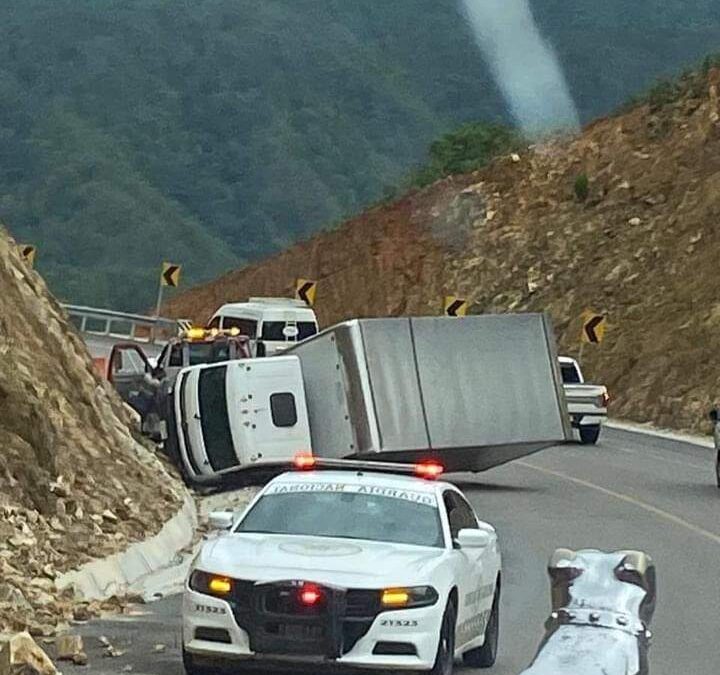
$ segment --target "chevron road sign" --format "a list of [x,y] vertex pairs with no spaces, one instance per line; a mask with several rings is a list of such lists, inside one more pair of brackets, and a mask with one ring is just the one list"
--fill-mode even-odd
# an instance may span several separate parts
[[33,268],[35,260],[37,250],[35,246],[31,245],[24,244],[19,246],[20,253],[24,260]]
[[467,300],[453,296],[446,296],[444,300],[444,314],[451,317],[463,317],[467,315],[468,304]]
[[165,262],[163,264],[161,276],[161,286],[178,287],[182,268],[180,265]]
[[607,327],[607,316],[588,310],[582,314],[583,323],[581,336],[584,343],[599,344],[603,341]]
[[317,282],[313,280],[303,279],[297,279],[296,284],[296,298],[305,302],[308,306],[312,307],[315,303],[317,287]]

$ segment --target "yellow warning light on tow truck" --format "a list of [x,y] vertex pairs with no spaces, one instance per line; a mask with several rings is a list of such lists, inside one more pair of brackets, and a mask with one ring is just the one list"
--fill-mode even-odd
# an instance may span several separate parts
[[206,335],[206,331],[202,328],[192,328],[186,331],[186,337],[191,340],[195,340],[204,339]]
[[196,327],[185,330],[182,335],[185,339],[192,340],[205,340],[214,339],[220,336],[240,337],[242,333],[239,328],[235,327],[228,329],[222,329],[214,328],[208,329]]

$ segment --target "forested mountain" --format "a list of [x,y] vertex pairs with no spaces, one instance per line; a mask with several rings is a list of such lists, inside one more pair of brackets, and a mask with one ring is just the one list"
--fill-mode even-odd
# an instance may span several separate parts
[[[455,0],[82,0],[4,0],[0,5],[0,218],[17,238],[39,246],[38,267],[63,299],[139,310],[151,304],[159,265],[163,258],[184,264],[186,282],[199,281],[273,251],[375,201],[422,162],[430,140],[468,120],[510,121],[503,103]],[[610,110],[661,75],[671,74],[719,47],[720,7],[716,0],[647,0],[643,3],[536,0],[531,3],[539,25],[557,48],[584,121]]]

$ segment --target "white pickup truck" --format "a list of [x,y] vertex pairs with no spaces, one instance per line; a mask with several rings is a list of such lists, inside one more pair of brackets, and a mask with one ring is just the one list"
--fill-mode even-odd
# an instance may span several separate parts
[[559,356],[563,384],[572,426],[579,431],[580,439],[583,444],[595,444],[599,437],[601,427],[607,417],[607,406],[609,399],[606,387],[601,385],[586,384],[578,362],[574,358]]

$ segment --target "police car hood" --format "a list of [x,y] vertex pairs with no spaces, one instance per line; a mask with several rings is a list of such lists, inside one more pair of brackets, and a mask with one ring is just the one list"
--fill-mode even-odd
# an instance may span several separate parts
[[264,582],[286,580],[299,580],[348,587],[368,588],[430,583],[434,569],[441,563],[445,553],[444,549],[351,539],[288,535],[237,533],[222,536],[206,544],[194,566],[205,571],[244,580]]

